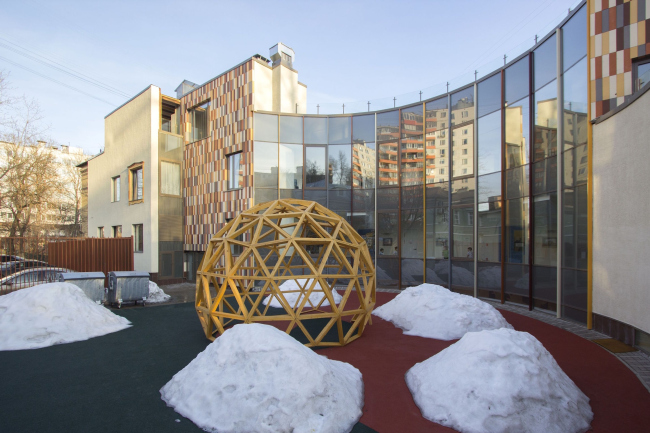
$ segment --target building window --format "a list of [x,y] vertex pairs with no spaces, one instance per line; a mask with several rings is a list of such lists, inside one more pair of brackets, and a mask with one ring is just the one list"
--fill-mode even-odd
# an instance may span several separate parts
[[440,149],[440,155],[443,156],[445,155],[445,149]]
[[469,144],[468,143],[468,140],[467,139],[463,139],[463,140],[462,144],[465,145]]
[[233,154],[227,155],[228,169],[228,189],[237,189],[243,187],[243,177],[242,156],[242,152],[238,152]]
[[465,168],[462,169],[462,174],[467,174],[467,169]]
[[439,170],[439,174],[445,174],[445,170],[446,169],[442,168]]
[[103,227],[98,227],[97,232],[97,237],[100,238],[104,238],[105,233],[104,232],[104,227],[102,226]]
[[468,154],[468,150],[467,149],[463,149],[462,152],[463,155],[467,155]]
[[112,234],[114,238],[121,238],[122,236],[122,226],[120,225],[116,226],[113,226],[112,229]]
[[165,161],[161,161],[160,166],[160,193],[166,195],[181,196],[181,168],[180,163],[177,163]]
[[465,165],[468,163],[468,159],[462,159],[462,164]]
[[129,167],[129,200],[131,203],[136,202],[143,202],[143,163],[136,163]]
[[143,224],[137,224],[133,226],[134,248],[134,252],[143,252]]
[[116,176],[111,179],[111,202],[116,202],[120,201],[120,176]]
[[209,101],[199,106],[195,107],[188,112],[188,116],[191,126],[191,141],[194,142],[205,138],[208,136],[209,116],[210,103]]

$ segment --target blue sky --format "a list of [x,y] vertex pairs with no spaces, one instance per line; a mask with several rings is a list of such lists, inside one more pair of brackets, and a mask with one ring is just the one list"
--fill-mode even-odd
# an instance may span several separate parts
[[[308,112],[315,112],[318,103],[322,112],[340,112],[342,103],[346,104],[346,112],[364,110],[369,99],[372,109],[385,108],[397,96],[397,106],[416,100],[423,89],[425,98],[444,92],[448,80],[452,89],[471,81],[477,68],[480,76],[493,70],[503,63],[504,52],[511,58],[533,45],[535,34],[545,35],[580,2],[573,0],[339,1],[121,1],[71,1],[1,0],[0,69],[7,73],[14,93],[38,100],[43,111],[51,139],[60,143],[84,148],[88,153],[96,153],[103,145],[105,115],[150,84],[160,86],[164,93],[174,96],[174,90],[183,79],[203,83],[256,53],[268,57],[269,47],[280,41],[293,48],[296,54],[294,66],[299,72],[299,79],[308,86]],[[97,86],[46,65],[54,62],[56,67],[84,75],[83,79],[102,83]],[[48,79],[44,76],[80,90],[83,94]]]

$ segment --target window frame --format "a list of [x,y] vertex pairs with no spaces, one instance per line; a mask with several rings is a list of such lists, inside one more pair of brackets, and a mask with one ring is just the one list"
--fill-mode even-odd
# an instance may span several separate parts
[[111,178],[111,203],[119,202],[121,198],[121,176],[119,175]]
[[[144,224],[133,224],[132,227],[133,241],[134,253],[144,253]],[[141,231],[138,238],[137,228],[140,227]]]
[[[145,179],[144,162],[138,162],[133,164],[128,167],[129,196],[129,205],[137,204],[144,202],[145,192]],[[134,173],[137,173],[138,170],[142,170],[142,198],[134,198],[133,181]]]
[[[160,196],[173,197],[177,198],[182,197],[183,187],[182,183],[183,179],[183,170],[181,162],[170,159],[164,158],[160,158],[159,161],[158,191]],[[178,165],[180,167],[179,174],[179,194],[170,194],[162,192],[162,162]],[[144,195],[144,178],[143,179],[143,197]],[[142,175],[144,176],[144,170]]]
[[[121,238],[122,236],[122,225],[114,225],[116,226],[112,226],[112,234],[113,238]],[[119,228],[119,236],[115,236],[118,234],[117,232]]]
[[[187,110],[187,118],[189,121],[190,126],[189,137],[189,143],[193,143],[209,138],[211,134],[210,127],[210,121],[211,101],[212,100],[208,99],[201,102],[188,109]],[[196,110],[205,105],[206,107],[206,136],[199,138],[195,138],[195,118],[194,114]]]
[[[244,188],[243,186],[239,186],[239,174],[237,174],[236,183],[233,175],[235,171],[231,165],[231,157],[236,157],[234,156],[239,155],[239,164],[238,168],[240,168],[242,164],[243,150],[239,150],[226,155],[227,168],[227,190],[232,191],[239,190]],[[234,182],[238,185],[236,186],[230,185]],[[236,173],[239,173],[238,169]]]
[[105,236],[105,228],[104,226],[100,226],[98,227],[97,228],[97,238],[104,238]]

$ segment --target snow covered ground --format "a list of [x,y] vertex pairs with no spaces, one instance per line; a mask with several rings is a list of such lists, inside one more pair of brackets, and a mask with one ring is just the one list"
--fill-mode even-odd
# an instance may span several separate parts
[[588,398],[562,370],[552,356],[537,339],[527,333],[503,328],[495,330],[467,333],[462,339],[430,358],[412,367],[406,374],[406,381],[415,401],[425,418],[465,433],[500,432],[579,433],[587,430],[593,417]]
[[363,399],[363,384],[360,371],[349,364],[328,359],[307,348],[285,333],[271,326],[260,324],[239,324],[228,330],[212,343],[189,364],[179,372],[160,390],[162,398],[168,405],[206,431],[234,432],[349,432],[362,415]]
[[[308,290],[312,283],[310,279],[298,279],[296,280],[288,280],[281,284],[279,287],[288,303],[295,309],[299,305],[302,300],[303,295],[300,291],[300,286],[306,287]],[[316,281],[316,285],[309,297],[309,301],[305,304],[305,308],[309,308],[317,306],[321,299],[324,297],[326,298],[321,305],[323,307],[331,305],[330,304],[326,297],[320,284]],[[283,308],[277,297],[272,297],[272,295],[268,295],[263,301],[264,306],[268,304],[270,299],[271,307],[279,308]],[[332,290],[332,295],[337,306],[343,298],[336,290]],[[307,286],[304,285],[307,281]]]
[[168,301],[172,297],[166,294],[155,282],[149,281],[149,294],[146,301],[148,303],[160,303]]
[[415,287],[410,287],[406,289],[389,302],[375,309],[372,314],[391,322],[404,330],[404,334],[444,340],[460,339],[467,332],[511,327],[499,312],[492,306],[482,301],[472,297],[452,292],[440,286],[429,284],[423,284]]
[[130,326],[130,322],[125,318],[116,315],[87,297],[82,290],[73,284],[57,282],[39,285],[16,291],[0,297],[0,350],[11,350],[32,349],[84,340],[122,330]]

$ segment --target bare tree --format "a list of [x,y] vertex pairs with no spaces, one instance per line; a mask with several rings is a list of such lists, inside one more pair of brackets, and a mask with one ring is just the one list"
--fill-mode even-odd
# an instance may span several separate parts
[[60,193],[60,221],[62,225],[62,230],[65,231],[66,236],[77,237],[83,234],[83,227],[86,221],[82,213],[82,175],[77,165],[89,158],[82,154],[78,154],[65,161],[60,169],[59,174],[62,183]]

